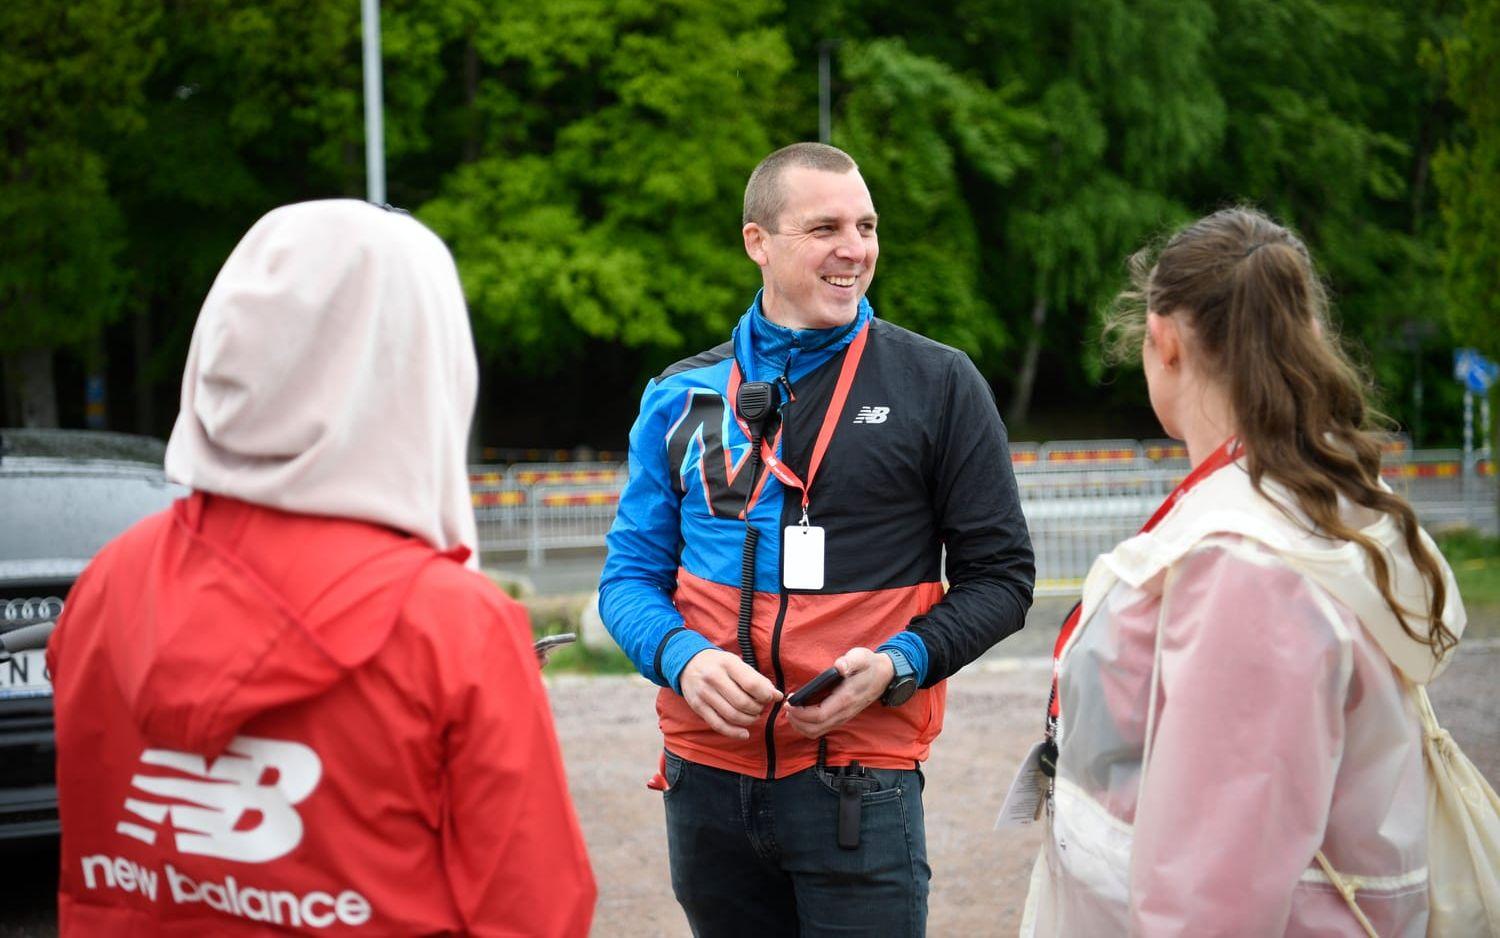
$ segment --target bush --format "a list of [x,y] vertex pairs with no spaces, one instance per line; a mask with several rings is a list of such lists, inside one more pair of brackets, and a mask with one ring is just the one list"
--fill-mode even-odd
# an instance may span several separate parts
[[[606,649],[594,649],[586,647],[580,642],[575,642],[556,649],[550,655],[545,669],[548,674],[570,673],[593,674],[627,674],[636,672],[634,666],[619,648],[612,646]],[[527,602],[535,638],[567,632],[578,632],[578,620],[585,598],[535,598]]]
[[1471,530],[1462,530],[1443,535],[1437,543],[1453,569],[1469,619],[1465,638],[1500,637],[1500,538],[1490,537]]
[[589,648],[576,641],[552,652],[546,666],[546,674],[568,673],[589,674],[634,674],[636,669],[622,651],[615,647],[601,650]]

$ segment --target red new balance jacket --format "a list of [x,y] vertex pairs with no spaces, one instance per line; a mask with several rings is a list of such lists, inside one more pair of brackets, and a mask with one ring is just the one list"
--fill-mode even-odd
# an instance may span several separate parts
[[524,612],[478,575],[418,540],[372,524],[289,514],[200,493],[141,523],[104,549],[75,585],[47,656],[55,684],[59,796],[63,829],[59,919],[62,935],[343,934],[585,935],[596,891],[573,810]]

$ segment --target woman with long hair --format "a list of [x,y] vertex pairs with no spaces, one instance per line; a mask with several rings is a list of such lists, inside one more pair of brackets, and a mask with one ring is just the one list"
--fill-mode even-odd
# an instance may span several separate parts
[[[1208,215],[1131,260],[1134,289],[1121,296],[1108,332],[1140,352],[1154,410],[1169,436],[1185,441],[1193,470],[1137,535],[1097,561],[1059,647],[1054,691],[1052,796],[1022,933],[1071,936],[1134,935],[1423,935],[1428,920],[1426,785],[1421,726],[1407,683],[1426,683],[1445,666],[1466,620],[1449,570],[1406,502],[1380,482],[1382,439],[1374,431],[1364,383],[1333,337],[1326,296],[1305,246],[1292,232],[1251,208],[1232,208]],[[1353,889],[1351,906],[1337,884]]]

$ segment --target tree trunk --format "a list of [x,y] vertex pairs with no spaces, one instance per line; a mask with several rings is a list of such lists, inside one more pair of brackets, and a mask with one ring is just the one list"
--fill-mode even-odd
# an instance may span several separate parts
[[19,410],[19,426],[26,428],[54,428],[58,426],[58,415],[53,370],[53,353],[51,349],[32,349],[7,353],[5,357],[5,372]]
[[9,355],[0,355],[0,428],[17,426],[18,422],[15,416],[19,413],[19,406],[18,395],[9,371]]
[[465,43],[464,55],[463,76],[466,128],[462,156],[463,162],[470,163],[477,161],[480,155],[480,122],[477,106],[479,86],[479,56],[471,33]]
[[155,421],[154,388],[150,379],[151,333],[150,308],[144,305],[135,318],[132,330],[134,369],[133,377],[135,414],[134,421],[136,432],[145,435],[156,435]]
[[1420,231],[1424,213],[1426,188],[1428,183],[1433,144],[1433,129],[1438,117],[1438,105],[1435,101],[1425,111],[1419,127],[1419,134],[1411,176],[1411,216],[1410,231],[1415,234]]
[[1031,329],[1019,374],[1017,378],[1015,395],[1006,418],[1008,428],[1013,431],[1024,423],[1027,418],[1033,393],[1044,328],[1048,312],[1048,304],[1045,297],[1040,295],[1035,298],[1031,318]]

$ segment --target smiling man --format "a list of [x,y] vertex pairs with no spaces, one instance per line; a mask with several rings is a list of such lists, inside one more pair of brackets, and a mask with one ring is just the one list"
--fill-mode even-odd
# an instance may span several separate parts
[[[655,787],[663,790],[673,886],[696,936],[823,934],[922,935],[929,888],[919,769],[942,725],[946,678],[1021,627],[1030,604],[1034,569],[1001,421],[989,388],[964,354],[876,318],[866,298],[879,259],[878,214],[855,161],[837,148],[804,142],[774,152],[753,171],[746,188],[742,233],[746,253],[761,269],[763,286],[727,343],[669,367],[648,385],[630,440],[630,475],[609,540],[599,602],[605,623],[643,675],[663,686],[656,705],[666,744]],[[807,702],[793,693],[830,667],[838,673],[831,692]]]
[[[868,189],[851,160],[843,172],[801,165],[793,159],[797,150],[789,148],[767,159],[750,177],[743,234],[747,254],[761,267],[764,281],[760,312],[773,322],[795,330],[816,330],[847,325],[858,316],[859,304],[872,281],[879,252],[877,217]],[[835,156],[844,155],[830,147],[827,154],[811,150],[836,166]]]

